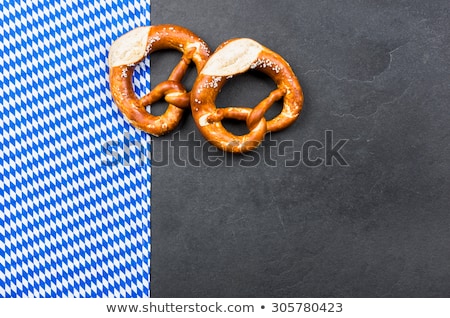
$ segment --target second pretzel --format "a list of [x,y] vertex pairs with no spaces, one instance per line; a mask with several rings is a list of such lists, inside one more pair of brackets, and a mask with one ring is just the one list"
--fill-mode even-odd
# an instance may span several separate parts
[[[266,133],[281,130],[292,124],[300,114],[303,103],[303,95],[301,87],[290,66],[281,56],[253,40],[245,38],[240,38],[227,41],[220,45],[209,59],[197,78],[191,91],[191,108],[194,119],[203,136],[217,147],[226,151],[238,153],[252,150],[260,144]],[[239,107],[216,108],[215,101],[218,94],[228,79],[235,75],[246,72],[251,69],[263,72],[273,79],[277,86],[266,98],[253,108]],[[226,130],[221,122],[223,118],[228,118],[245,121],[250,133],[241,136],[235,135]],[[267,122],[264,116],[268,109],[277,101],[283,99],[283,107],[281,113]]]

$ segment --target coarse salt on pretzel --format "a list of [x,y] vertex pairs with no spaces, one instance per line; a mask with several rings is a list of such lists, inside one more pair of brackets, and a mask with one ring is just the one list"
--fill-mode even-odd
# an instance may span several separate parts
[[[293,123],[300,114],[303,103],[303,95],[301,87],[290,66],[281,56],[253,40],[245,38],[240,38],[227,41],[220,45],[211,56],[197,78],[191,92],[191,108],[194,119],[203,136],[213,144],[222,150],[239,153],[249,151],[257,147],[263,139],[266,132],[277,131],[285,128]],[[234,107],[216,108],[215,101],[218,94],[228,79],[235,75],[245,72],[252,69],[263,72],[273,79],[278,87],[254,108],[240,107]],[[220,120],[225,118],[231,118],[245,121],[250,133],[240,136],[234,135],[225,129]],[[272,119],[266,121],[264,114],[273,104],[283,98],[283,107],[281,113]]]
[[[196,65],[197,71],[201,70],[209,57],[210,51],[205,42],[195,34],[183,27],[172,25],[156,25],[158,26],[139,27],[125,34],[116,40],[111,46],[108,59],[110,70],[110,86],[113,99],[120,110],[132,125],[155,136],[160,136],[174,129],[178,124],[182,117],[183,110],[189,106],[189,94],[181,83],[182,78],[186,72],[191,61]],[[133,89],[132,76],[136,65],[151,53],[163,49],[174,49],[179,51],[184,55],[167,80],[155,86],[153,90],[141,98],[137,97]],[[164,114],[156,116],[147,112],[146,107],[163,98],[170,104]]]

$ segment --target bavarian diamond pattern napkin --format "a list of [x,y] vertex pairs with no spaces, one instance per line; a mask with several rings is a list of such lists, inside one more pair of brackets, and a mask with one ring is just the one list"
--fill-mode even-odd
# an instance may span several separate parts
[[[150,167],[147,160],[132,160],[137,156],[142,159],[142,152],[149,143],[148,136],[130,127],[113,103],[109,90],[107,59],[109,47],[115,38],[136,27],[150,24],[150,1],[115,0],[97,1],[83,0],[77,1],[37,0],[17,1],[3,0],[0,7],[0,297],[147,297],[150,291]],[[150,88],[149,61],[136,70],[134,83],[137,94],[143,95]]]

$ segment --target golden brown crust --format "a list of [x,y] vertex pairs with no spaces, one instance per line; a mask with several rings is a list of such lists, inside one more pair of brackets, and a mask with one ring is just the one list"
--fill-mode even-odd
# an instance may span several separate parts
[[[303,95],[301,87],[289,64],[278,54],[261,45],[257,46],[253,40],[245,39],[234,39],[226,42],[218,47],[205,66],[206,73],[202,71],[197,78],[191,92],[191,108],[194,119],[199,129],[206,139],[221,149],[232,152],[245,152],[256,148],[261,142],[266,132],[277,131],[285,128],[293,123],[300,114],[303,103]],[[270,93],[268,97],[262,101],[254,108],[237,107],[221,108],[217,109],[215,103],[217,95],[230,76],[243,72],[249,69],[253,69],[263,72],[272,78],[277,85],[277,89]],[[249,129],[249,133],[242,136],[236,136],[225,129],[221,122],[222,118],[233,118],[239,120],[245,120]],[[266,122],[264,115],[274,102],[283,98],[283,107],[281,113],[274,118]],[[219,68],[214,76],[215,64],[220,68],[235,69],[237,73],[231,73],[224,76]],[[230,56],[228,62],[226,55],[234,52],[240,51],[236,56]],[[237,45],[248,46],[248,52],[241,48],[236,49]],[[239,60],[241,56],[245,59],[253,60]],[[225,55],[221,50],[227,50]]]
[[[143,50],[142,41],[125,41],[118,38],[117,45],[113,45],[110,54],[110,86],[113,98],[119,109],[134,126],[156,136],[162,135],[174,129],[181,119],[184,108],[189,107],[189,94],[182,85],[181,81],[191,61],[196,65],[197,71],[201,70],[209,57],[210,51],[205,42],[192,32],[182,27],[173,25],[159,25],[140,29],[139,38],[144,30],[148,31],[145,50]],[[168,80],[156,86],[150,93],[139,99],[133,89],[132,78],[136,63],[141,62],[146,55],[161,49],[174,49],[180,51],[183,55],[179,63],[170,75]],[[153,115],[147,112],[146,107],[157,101],[164,97],[169,104],[165,114],[158,116]],[[138,46],[129,48],[131,53],[127,55],[127,47],[123,47],[129,43]],[[121,59],[126,63],[137,60],[129,64],[120,64]],[[130,37],[134,35],[126,34],[123,38]]]

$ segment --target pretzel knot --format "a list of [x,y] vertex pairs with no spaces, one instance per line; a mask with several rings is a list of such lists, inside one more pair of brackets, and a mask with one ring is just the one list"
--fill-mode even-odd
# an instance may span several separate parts
[[[193,117],[203,136],[217,147],[223,150],[233,152],[245,152],[256,148],[262,141],[266,133],[283,129],[292,124],[300,114],[303,103],[303,95],[301,87],[290,66],[281,56],[251,39],[232,39],[220,45],[207,62],[195,81],[191,93],[191,106]],[[235,75],[245,72],[252,69],[263,72],[273,79],[278,87],[254,108],[238,107],[216,108],[215,101],[218,94],[228,79]],[[235,135],[225,129],[220,121],[225,118],[231,118],[245,121],[250,133],[240,136]],[[267,122],[264,116],[268,109],[277,101],[283,99],[283,107],[281,113]]]
[[[128,119],[132,125],[155,136],[160,136],[174,129],[180,122],[184,109],[190,106],[190,94],[184,87],[181,82],[191,62],[195,64],[198,73],[203,67],[209,57],[210,51],[206,43],[196,35],[187,29],[173,25],[159,25],[155,26],[137,28],[127,33],[118,39],[112,44],[109,54],[110,78],[110,86],[113,98],[119,109]],[[132,78],[135,66],[151,53],[163,49],[174,49],[179,51],[183,54],[180,61],[175,67],[167,80],[157,85],[152,91],[141,98],[137,97],[133,89]],[[163,98],[169,104],[164,114],[156,116],[147,112],[146,107]]]

